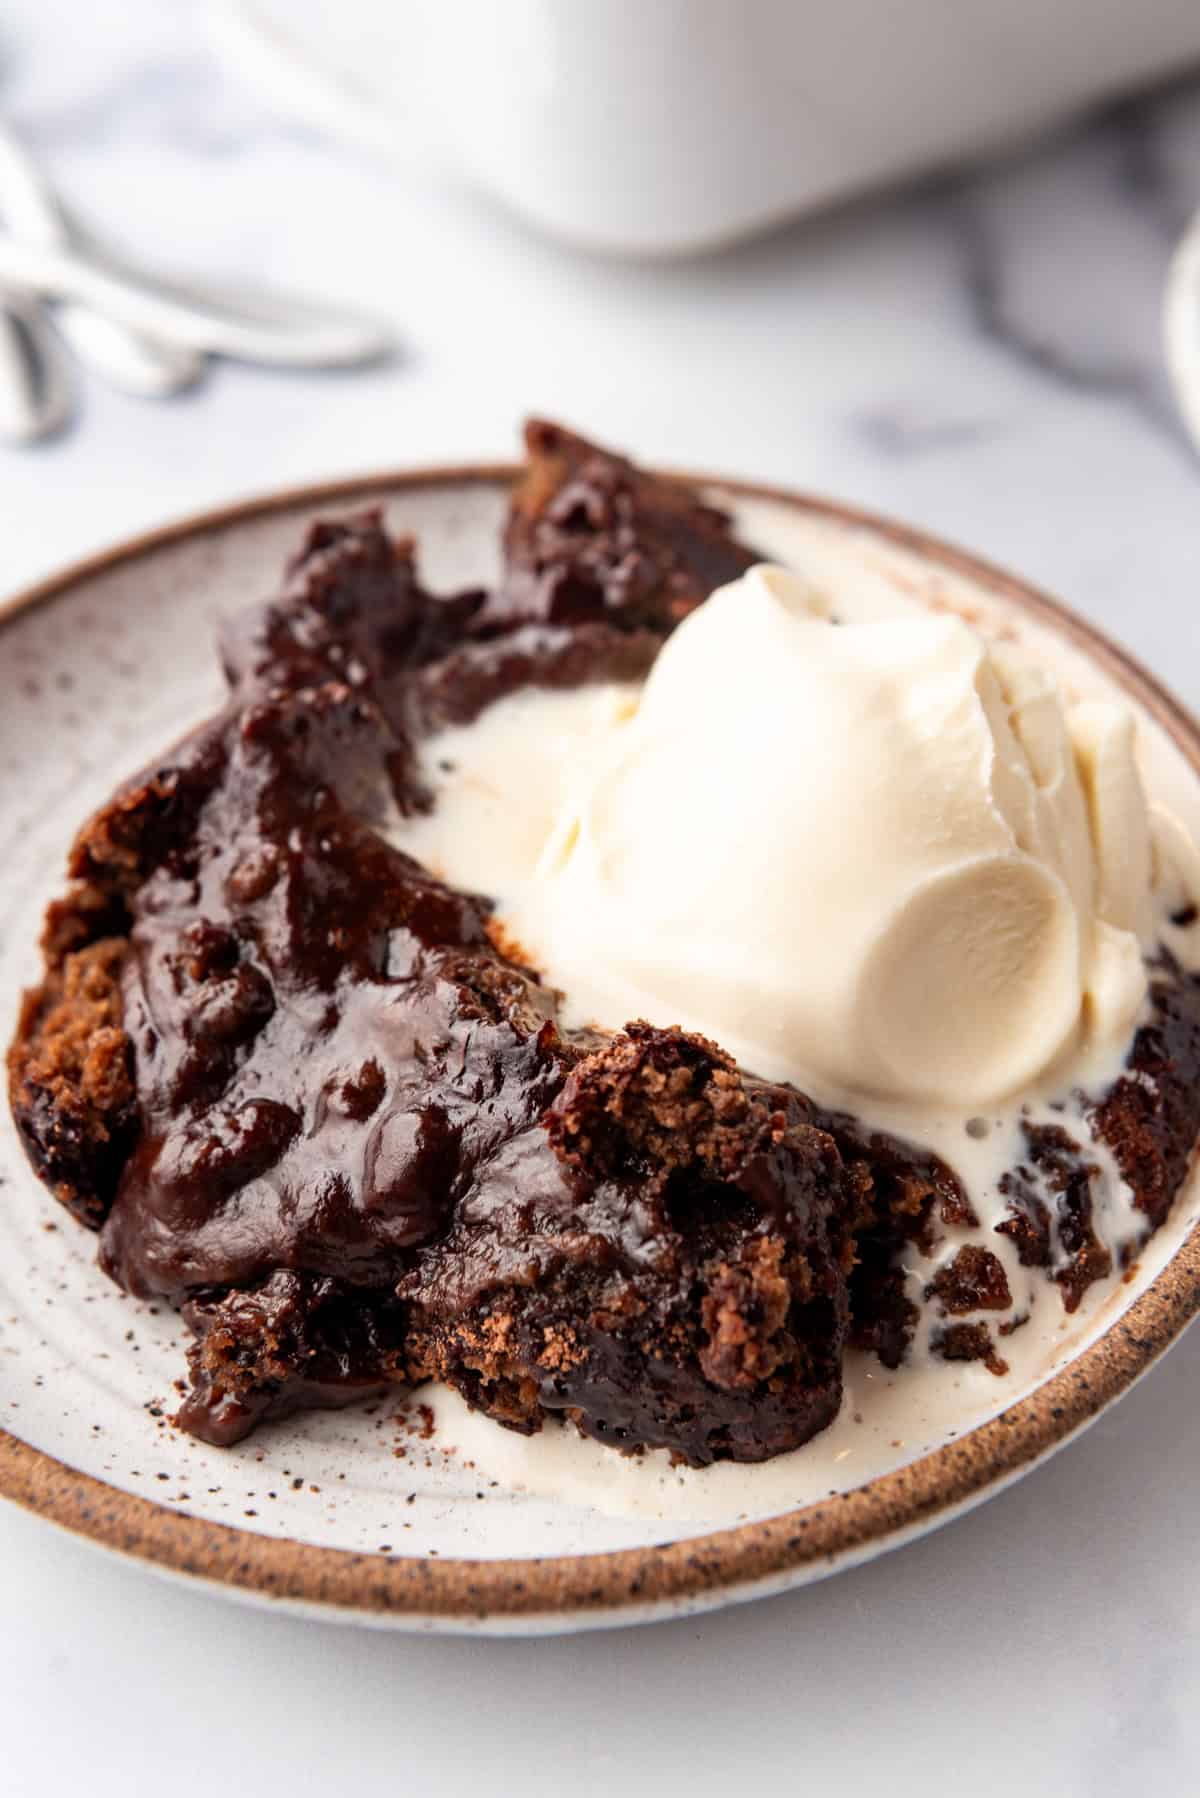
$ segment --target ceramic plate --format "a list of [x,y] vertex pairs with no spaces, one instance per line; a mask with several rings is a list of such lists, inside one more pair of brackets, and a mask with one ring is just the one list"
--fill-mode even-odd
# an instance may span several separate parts
[[[216,1452],[177,1433],[170,1423],[182,1351],[175,1317],[121,1295],[94,1267],[94,1240],[54,1206],[25,1165],[5,1106],[0,1127],[0,1493],[109,1548],[232,1593],[368,1622],[418,1628],[542,1632],[671,1616],[797,1585],[875,1555],[941,1523],[1028,1471],[1123,1393],[1182,1330],[1200,1303],[1197,1181],[1124,1283],[1093,1293],[1037,1365],[1005,1381],[966,1369],[967,1426],[952,1438],[919,1427],[860,1454],[829,1454],[819,1438],[790,1462],[796,1473],[751,1469],[737,1503],[686,1523],[656,1515],[652,1482],[679,1478],[659,1466],[635,1504],[639,1467],[595,1450],[619,1475],[614,1486],[577,1481],[568,1500],[514,1489],[502,1469],[511,1438],[424,1439],[399,1395],[388,1403],[270,1426],[236,1449]],[[221,692],[211,641],[219,613],[268,592],[309,518],[368,500],[384,505],[391,528],[415,533],[433,586],[478,582],[491,574],[511,470],[494,467],[393,476],[265,498],[169,529],[77,567],[11,602],[0,618],[0,1034],[9,1039],[20,988],[35,975],[40,911],[61,882],[64,852],[76,826],[119,780],[213,708]],[[743,534],[773,555],[818,573],[826,558],[856,557],[867,578],[1020,641],[1080,693],[1121,687],[1139,713],[1152,783],[1200,835],[1200,730],[1153,680],[1087,626],[1013,579],[914,532],[799,496],[710,481],[714,496],[737,511]]]

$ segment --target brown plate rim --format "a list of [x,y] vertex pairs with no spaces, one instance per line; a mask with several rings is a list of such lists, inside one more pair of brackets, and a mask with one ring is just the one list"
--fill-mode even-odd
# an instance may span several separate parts
[[[810,1576],[931,1527],[1006,1484],[1061,1445],[1131,1387],[1200,1311],[1200,1228],[1197,1224],[1143,1293],[1096,1341],[1033,1393],[955,1441],[845,1494],[780,1515],[660,1545],[599,1553],[520,1559],[423,1559],[365,1554],[261,1535],[209,1522],[103,1483],[0,1429],[0,1495],[74,1533],[152,1566],[254,1596],[370,1618],[457,1623],[647,1615]],[[1146,708],[1200,777],[1200,725],[1147,670],[1101,631],[1025,581],[930,534],[863,509],[778,486],[687,472],[677,477],[743,501],[766,501],[866,529],[952,572],[966,576],[1043,622],[1095,661]],[[518,467],[505,462],[458,464],[352,476],[280,490],[214,508],[152,530],[76,562],[0,604],[0,630],[20,613],[68,594],[77,584],[176,542],[272,513],[434,487],[512,484]]]

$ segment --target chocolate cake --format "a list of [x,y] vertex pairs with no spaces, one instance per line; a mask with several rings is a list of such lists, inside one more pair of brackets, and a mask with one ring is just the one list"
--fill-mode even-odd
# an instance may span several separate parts
[[[535,423],[504,539],[504,572],[495,589],[435,597],[421,586],[412,542],[391,540],[372,511],[312,527],[276,597],[231,621],[220,646],[230,691],[225,709],[123,788],[80,832],[70,856],[71,886],[46,916],[43,981],[26,996],[8,1062],[12,1109],[33,1166],[57,1198],[98,1235],[101,1266],[128,1292],[178,1305],[194,1337],[181,1425],[222,1445],[297,1407],[345,1404],[390,1384],[442,1379],[505,1425],[531,1432],[552,1412],[615,1448],[664,1447],[686,1462],[763,1459],[805,1442],[837,1414],[848,1343],[901,1363],[918,1313],[897,1261],[905,1245],[975,1221],[959,1179],[937,1158],[753,1077],[705,1038],[632,1022],[614,1035],[563,1029],[557,994],[506,951],[487,898],[451,889],[386,839],[388,821],[430,805],[420,777],[420,742],[520,688],[639,676],[685,614],[758,559],[711,505],[550,424]],[[1148,1232],[1165,1218],[1200,1127],[1200,984],[1164,952],[1156,972],[1153,1021],[1137,1034],[1127,1074],[1094,1109],[1093,1126],[1136,1191]],[[1045,1267],[1070,1307],[1111,1264],[1091,1227],[1093,1167],[1065,1126],[1057,1139],[1030,1133],[1029,1160],[1011,1172],[1009,1231],[1024,1264]],[[963,1249],[925,1294],[945,1314],[944,1353],[997,1362],[991,1330],[960,1318],[1008,1302],[1003,1270],[989,1251]]]

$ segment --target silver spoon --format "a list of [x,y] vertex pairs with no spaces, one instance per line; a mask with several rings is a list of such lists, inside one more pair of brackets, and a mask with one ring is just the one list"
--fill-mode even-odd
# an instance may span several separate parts
[[[163,398],[194,385],[205,373],[206,362],[202,353],[148,332],[133,329],[77,301],[65,301],[58,309],[56,321],[59,331],[80,361],[121,390],[146,398]],[[77,236],[65,212],[29,154],[9,131],[0,126],[0,217],[15,236],[50,249],[69,250]],[[95,260],[108,260],[94,242],[88,246]]]
[[279,368],[331,368],[355,366],[380,359],[394,348],[393,332],[383,322],[264,295],[252,304],[248,299],[227,310],[218,295],[203,296],[201,290],[159,284],[148,277],[132,278],[86,261],[74,253],[0,236],[0,285],[61,301],[77,301],[102,312],[134,330],[158,334],[194,349]]
[[30,444],[61,429],[72,413],[74,397],[68,357],[42,306],[25,295],[0,290],[0,439],[16,444]]

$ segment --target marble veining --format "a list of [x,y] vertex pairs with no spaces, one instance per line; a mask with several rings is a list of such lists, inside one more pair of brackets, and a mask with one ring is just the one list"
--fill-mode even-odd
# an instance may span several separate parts
[[[1195,453],[1179,419],[1159,355],[1158,312],[1169,253],[1200,199],[1200,187],[1188,194],[1162,144],[1180,95],[1167,97],[1124,102],[1049,149],[1022,157],[997,171],[954,182],[944,204],[962,254],[962,276],[973,321],[981,335],[1005,349],[1032,373],[1085,394],[1118,401],[1192,458]],[[1034,226],[1039,227],[1033,254],[1026,247]]]

